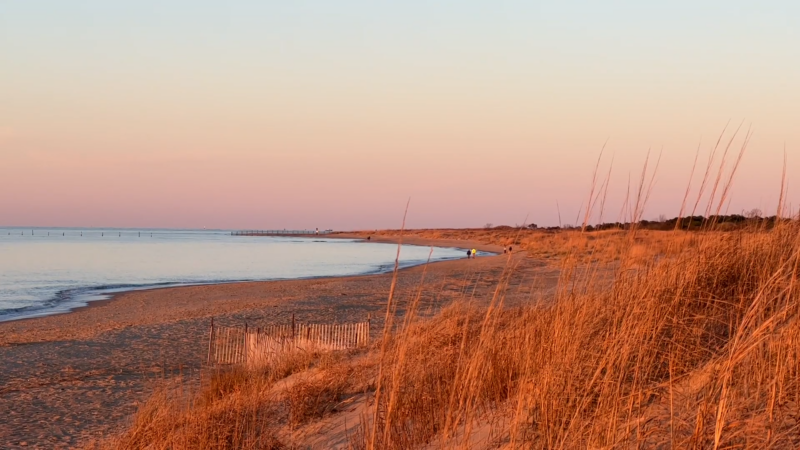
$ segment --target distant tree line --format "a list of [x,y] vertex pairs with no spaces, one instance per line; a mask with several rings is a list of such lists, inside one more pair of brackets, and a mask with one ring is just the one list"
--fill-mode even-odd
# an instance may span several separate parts
[[[752,226],[760,226],[768,229],[774,227],[777,221],[788,221],[792,219],[780,218],[776,216],[762,217],[760,210],[755,209],[742,214],[699,216],[691,216],[679,218],[666,219],[663,215],[657,220],[642,220],[635,224],[637,229],[666,231],[675,229],[688,230],[695,230],[706,229],[711,225],[723,230],[732,230]],[[630,230],[634,225],[629,222],[613,222],[586,226],[586,231],[617,230]],[[580,227],[568,225],[539,228],[536,224],[529,224],[524,228],[550,231],[579,229]],[[504,225],[493,227],[489,224],[485,227],[497,230],[510,229],[519,229],[519,226],[513,227]]]
[[[654,221],[642,220],[636,224],[638,229],[653,230],[671,230],[675,229],[688,230],[696,230],[705,229],[711,226],[717,226],[724,230],[738,229],[750,226],[758,226],[768,228],[772,228],[778,220],[777,216],[763,217],[759,215],[752,215],[732,214],[727,215],[693,216]],[[632,223],[618,223],[605,223],[592,226],[587,226],[587,231],[620,229],[623,230],[631,229]],[[790,220],[785,218],[779,220]]]

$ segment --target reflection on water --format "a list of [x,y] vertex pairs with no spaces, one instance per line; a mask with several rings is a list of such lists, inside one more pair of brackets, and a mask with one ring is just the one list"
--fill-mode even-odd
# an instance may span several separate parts
[[[34,229],[0,228],[0,321],[64,312],[89,301],[108,297],[109,293],[146,287],[238,281],[355,275],[389,270],[393,267],[396,245],[318,238],[239,237],[224,231],[44,228]],[[401,265],[406,266],[426,262],[430,250],[426,247],[404,246],[401,255]],[[433,260],[461,258],[462,250],[436,248],[433,253]]]

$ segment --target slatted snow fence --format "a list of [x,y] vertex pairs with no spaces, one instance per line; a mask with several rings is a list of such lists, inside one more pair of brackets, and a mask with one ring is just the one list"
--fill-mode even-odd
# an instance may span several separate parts
[[263,328],[229,327],[215,325],[212,320],[209,336],[208,365],[245,365],[249,367],[264,366],[285,353],[297,350],[308,351],[325,351],[355,349],[369,345],[370,319],[364,322],[347,324],[311,324],[295,323],[284,325],[274,325]]

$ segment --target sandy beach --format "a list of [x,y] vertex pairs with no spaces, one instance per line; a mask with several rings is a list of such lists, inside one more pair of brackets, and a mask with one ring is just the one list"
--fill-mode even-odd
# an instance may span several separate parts
[[[0,360],[3,364],[0,380],[0,442],[3,448],[68,448],[106,436],[123,426],[159,380],[166,376],[182,375],[195,381],[205,356],[210,319],[220,324],[257,326],[289,322],[293,313],[298,321],[320,323],[361,321],[371,314],[374,334],[382,327],[387,296],[392,277],[391,273],[353,277],[221,284],[146,290],[118,294],[110,300],[96,302],[67,314],[0,323]],[[547,292],[557,279],[558,270],[519,253],[509,257],[504,255],[439,262],[428,266],[425,281],[427,287],[422,312],[432,313],[457,298],[467,297],[482,301],[490,297],[495,282],[509,263],[517,266],[506,299],[507,305],[521,304]],[[398,283],[398,314],[402,314],[405,303],[418,286],[425,267],[418,266],[400,271]],[[500,247],[463,241],[438,241],[413,238],[403,241],[408,244],[453,247],[472,247],[489,252],[503,252]],[[380,237],[371,242],[397,242],[392,238]],[[343,238],[358,238],[354,235],[337,235]]]

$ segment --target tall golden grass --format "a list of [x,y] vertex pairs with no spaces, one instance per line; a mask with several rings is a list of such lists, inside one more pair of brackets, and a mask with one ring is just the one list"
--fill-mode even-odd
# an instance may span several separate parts
[[[674,257],[657,259],[633,270],[619,269],[610,288],[597,289],[591,272],[581,272],[582,281],[561,287],[552,302],[512,310],[498,308],[481,311],[456,305],[432,320],[416,324],[388,359],[393,366],[385,381],[397,398],[378,404],[373,419],[379,424],[375,448],[413,448],[435,440],[445,447],[467,447],[476,437],[474,432],[482,423],[504,418],[504,429],[493,428],[497,441],[510,447],[557,448],[618,448],[632,446],[670,448],[796,448],[800,443],[798,416],[800,401],[800,299],[797,282],[800,247],[800,226],[792,221],[770,231],[748,230],[725,234],[709,232],[697,236],[693,251],[675,252]],[[405,360],[397,359],[405,345]],[[502,285],[496,303],[502,303]]]

